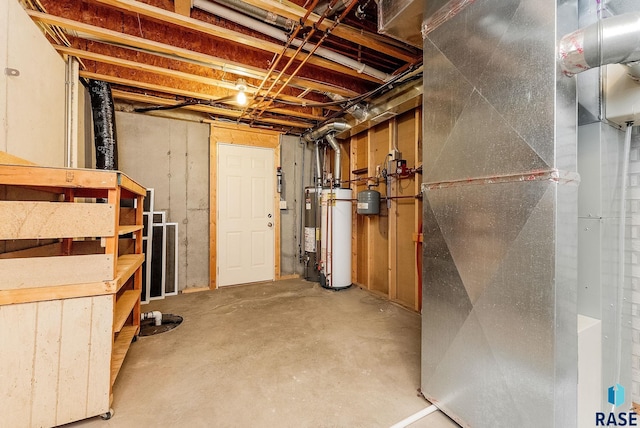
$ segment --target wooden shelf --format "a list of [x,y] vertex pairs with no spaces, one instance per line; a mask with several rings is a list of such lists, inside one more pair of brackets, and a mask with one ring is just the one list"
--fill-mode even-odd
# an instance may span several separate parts
[[115,382],[125,357],[133,339],[139,331],[139,326],[134,325],[132,326],[125,326],[118,334],[113,344],[111,362],[111,386]]
[[[0,327],[11,326],[14,336],[9,335],[11,347],[0,348],[0,371],[8,374],[8,383],[20,386],[7,397],[8,406],[24,417],[18,425],[28,426],[36,414],[39,426],[59,426],[61,413],[65,415],[64,424],[108,412],[113,391],[112,387],[131,343],[140,330],[140,299],[143,261],[142,240],[127,237],[142,238],[143,220],[142,210],[146,189],[119,171],[110,171],[0,164],[0,312],[7,315],[0,317]],[[56,381],[55,393],[51,393],[51,382],[32,383],[37,360],[47,360],[49,355],[58,355],[60,362],[47,376]],[[57,322],[54,331],[45,324],[23,323],[24,319],[38,319],[38,315]],[[91,373],[91,386],[87,390],[86,376],[77,378],[67,374],[74,369]],[[22,339],[34,335],[48,337],[34,349],[33,343]],[[23,361],[33,370],[11,371],[14,361]],[[108,204],[92,198],[108,199]],[[88,320],[81,323],[72,322],[77,319]]]
[[140,290],[127,290],[117,299],[114,316],[113,329],[114,333],[119,333],[123,328],[123,327],[134,308],[140,297]]
[[135,272],[142,264],[144,260],[144,254],[127,254],[119,257],[118,258],[116,269],[116,276],[115,280],[116,286],[116,290],[119,290],[122,286]]
[[118,229],[118,235],[120,236],[132,233],[143,229],[144,225],[120,225]]

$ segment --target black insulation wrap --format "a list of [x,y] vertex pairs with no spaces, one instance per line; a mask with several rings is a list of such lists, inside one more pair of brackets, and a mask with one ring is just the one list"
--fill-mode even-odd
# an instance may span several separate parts
[[114,104],[111,91],[111,87],[109,83],[102,81],[89,79],[89,89],[94,127],[94,140],[96,152],[96,169],[109,170],[118,170],[117,142],[116,135],[115,112]]

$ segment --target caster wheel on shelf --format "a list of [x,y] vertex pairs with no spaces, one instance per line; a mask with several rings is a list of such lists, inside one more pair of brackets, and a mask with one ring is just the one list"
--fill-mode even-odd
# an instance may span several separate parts
[[107,420],[111,419],[114,413],[114,411],[113,409],[109,409],[109,411],[105,413],[100,415],[100,416],[103,420]]
[[132,343],[133,343],[137,342],[138,338],[138,335],[134,335],[132,339]]

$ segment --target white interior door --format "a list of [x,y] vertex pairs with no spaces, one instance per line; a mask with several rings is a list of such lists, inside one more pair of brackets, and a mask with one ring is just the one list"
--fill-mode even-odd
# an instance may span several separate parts
[[270,280],[274,280],[274,246],[275,232],[274,197],[274,149],[218,143],[217,152],[217,263],[217,285],[222,286]]

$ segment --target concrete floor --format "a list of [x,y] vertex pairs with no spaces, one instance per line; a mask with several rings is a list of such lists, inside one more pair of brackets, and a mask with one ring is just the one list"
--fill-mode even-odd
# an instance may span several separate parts
[[[319,285],[301,280],[287,280],[274,283],[248,285],[172,297],[143,306],[143,311],[157,310],[182,316],[185,321],[175,329],[155,336],[141,337],[131,347],[114,388],[114,417],[108,421],[94,418],[68,425],[72,427],[129,427],[152,426],[181,427],[388,427],[430,404],[417,394],[420,381],[420,316],[357,288],[336,292],[322,289]],[[458,426],[438,411],[410,426],[415,427],[449,428]]]

